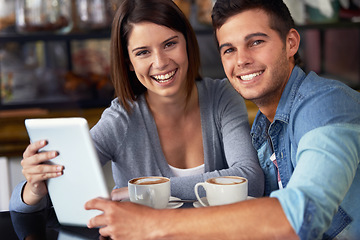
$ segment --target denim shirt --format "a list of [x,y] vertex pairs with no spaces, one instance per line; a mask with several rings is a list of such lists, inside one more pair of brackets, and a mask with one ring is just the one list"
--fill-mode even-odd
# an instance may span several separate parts
[[[274,120],[272,123],[259,111],[254,121],[251,132],[253,144],[258,153],[260,164],[265,174],[265,194],[278,198],[290,223],[301,239],[332,239],[336,236],[351,239],[358,239],[360,235],[360,208],[358,202],[360,194],[360,170],[359,166],[360,152],[360,94],[344,84],[337,81],[321,78],[312,72],[307,76],[297,65],[293,70],[279,102]],[[278,189],[277,168],[269,157],[275,152],[281,181],[284,189]]]

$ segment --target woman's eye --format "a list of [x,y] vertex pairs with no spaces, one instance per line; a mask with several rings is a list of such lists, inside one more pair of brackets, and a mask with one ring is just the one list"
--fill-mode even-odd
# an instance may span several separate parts
[[171,41],[173,42],[169,42],[165,44],[165,48],[167,48],[177,44],[178,43]]
[[143,50],[138,52],[137,51],[136,56],[141,56],[146,54],[149,52],[147,50]]

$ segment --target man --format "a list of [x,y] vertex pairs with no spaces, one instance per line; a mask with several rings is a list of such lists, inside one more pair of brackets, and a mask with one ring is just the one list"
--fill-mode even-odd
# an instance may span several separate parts
[[252,101],[260,108],[252,128],[253,145],[257,149],[260,163],[266,175],[266,193],[271,196],[229,205],[196,209],[156,210],[128,203],[117,203],[99,199],[93,200],[86,205],[87,209],[96,208],[104,211],[104,215],[92,219],[89,223],[89,227],[106,226],[99,231],[102,235],[125,239],[261,239],[334,239],[358,239],[360,235],[360,209],[358,204],[360,193],[360,94],[339,82],[321,78],[314,73],[307,75],[297,66],[300,38],[289,12],[282,0],[217,0],[213,10],[213,23],[225,72],[232,85],[243,97]]

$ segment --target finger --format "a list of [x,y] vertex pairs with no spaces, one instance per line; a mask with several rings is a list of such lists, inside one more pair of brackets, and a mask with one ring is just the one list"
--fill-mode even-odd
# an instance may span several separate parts
[[90,228],[103,227],[107,225],[106,220],[106,218],[104,214],[100,214],[90,219],[89,220],[87,224],[87,227]]
[[116,201],[120,201],[126,199],[130,198],[129,197],[128,187],[127,189],[127,187],[123,187],[123,188],[114,189],[111,193],[111,200]]
[[46,165],[38,164],[40,165],[36,165],[24,166],[23,171],[24,172],[28,174],[48,174],[62,174],[63,170],[64,170],[64,166],[58,165]]
[[42,164],[58,156],[58,152],[54,151],[48,151],[50,152],[45,152],[37,153],[33,155],[26,158],[22,159],[21,164],[23,167],[34,165]]
[[101,236],[106,237],[110,237],[111,233],[109,230],[109,227],[105,226],[107,227],[103,227],[99,229],[99,232]]
[[37,153],[39,150],[47,145],[47,141],[45,140],[41,140],[30,144],[28,146],[24,152],[23,154],[23,158],[27,158]]
[[24,170],[23,169],[23,174],[28,182],[32,184],[34,184],[38,182],[44,181],[49,179],[58,177],[63,175],[63,171],[56,172],[52,173],[47,172],[41,173],[29,173]]
[[85,203],[85,206],[84,206],[86,210],[97,210],[104,211],[104,210],[106,206],[106,202],[109,201],[103,198],[94,198]]

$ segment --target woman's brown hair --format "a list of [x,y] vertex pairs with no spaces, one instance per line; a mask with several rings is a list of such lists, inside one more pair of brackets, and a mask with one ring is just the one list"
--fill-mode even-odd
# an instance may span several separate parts
[[142,93],[146,92],[146,88],[140,83],[135,74],[129,67],[129,54],[127,50],[127,42],[132,29],[132,25],[141,22],[149,22],[164,26],[183,34],[186,40],[187,50],[187,54],[189,63],[186,88],[188,98],[193,88],[195,80],[200,80],[200,57],[199,48],[195,34],[187,18],[172,0],[124,0],[119,7],[115,15],[112,26],[111,41],[111,79],[115,88],[115,92],[120,104],[130,113],[131,105]]

